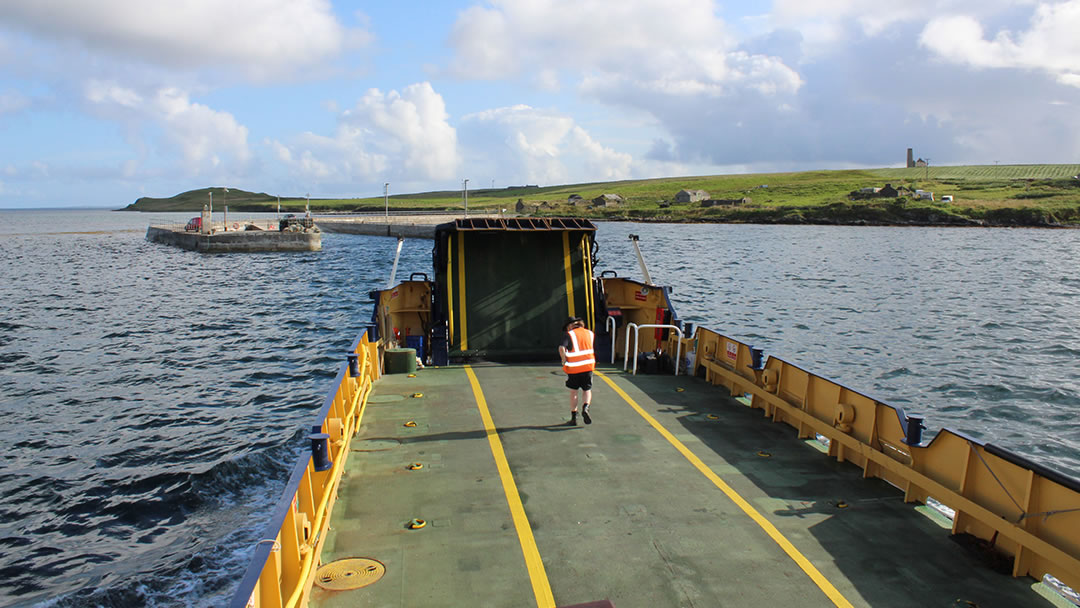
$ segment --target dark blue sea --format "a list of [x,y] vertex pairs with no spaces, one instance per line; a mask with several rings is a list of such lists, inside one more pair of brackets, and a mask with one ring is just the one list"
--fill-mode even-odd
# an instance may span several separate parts
[[[0,606],[218,606],[229,600],[302,445],[303,427],[311,423],[350,343],[371,318],[369,291],[387,284],[396,240],[325,233],[322,252],[204,255],[146,242],[148,224],[182,222],[190,214],[140,214],[82,210],[0,211],[0,257],[6,269],[0,285],[0,455]],[[738,338],[872,396],[927,416],[931,432],[946,425],[1007,447],[1075,477],[1080,474],[1080,230],[630,224],[608,222],[599,228],[601,269],[641,277],[627,234],[637,233],[654,282],[674,286],[673,300],[681,317]],[[410,240],[404,246],[398,277],[431,270],[431,241]]]

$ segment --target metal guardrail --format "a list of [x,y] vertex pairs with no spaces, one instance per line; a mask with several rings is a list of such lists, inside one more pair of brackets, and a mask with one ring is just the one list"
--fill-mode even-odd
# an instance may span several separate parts
[[[294,467],[282,497],[275,508],[271,520],[256,547],[254,556],[230,603],[231,608],[293,607],[305,604],[313,582],[319,557],[351,441],[359,426],[373,382],[379,377],[378,354],[380,342],[370,342],[366,330],[355,341],[336,377],[317,418],[319,424],[312,427],[312,453],[303,454]],[[314,456],[325,456],[329,463],[320,458],[321,467]]]
[[627,339],[624,346],[624,365],[623,370],[626,371],[628,364],[629,349],[630,343],[629,335],[632,330],[634,345],[634,355],[633,374],[637,375],[637,364],[639,343],[639,329],[644,328],[673,329],[678,332],[679,338],[677,342],[675,364],[675,375],[678,376],[679,361],[681,354],[681,349],[683,336],[683,332],[681,328],[675,325],[667,324],[644,324],[640,325],[633,323],[627,325]]
[[608,316],[605,321],[605,331],[609,331],[611,335],[611,360],[610,362],[613,366],[615,362],[616,351],[617,323],[614,317]]

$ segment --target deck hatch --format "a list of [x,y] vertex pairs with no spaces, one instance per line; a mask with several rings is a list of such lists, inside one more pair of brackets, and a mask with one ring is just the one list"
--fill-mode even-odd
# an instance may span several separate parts
[[341,591],[357,589],[373,584],[382,578],[385,573],[385,566],[379,561],[368,558],[348,558],[328,563],[318,569],[315,578],[315,584],[321,588],[333,591]]

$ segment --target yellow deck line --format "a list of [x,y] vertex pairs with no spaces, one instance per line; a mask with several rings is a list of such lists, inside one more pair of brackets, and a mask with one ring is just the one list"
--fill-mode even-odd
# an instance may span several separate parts
[[538,608],[555,608],[555,603],[548,579],[533,534],[511,471],[476,375],[470,366],[466,364],[465,369],[479,409],[504,490],[528,571]]
[[747,501],[717,475],[699,458],[639,405],[624,391],[603,373],[597,371],[596,375],[603,379],[609,386],[707,478],[768,534],[781,548],[814,582],[838,608],[850,608],[853,606],[790,541],[770,522]]
[[564,269],[566,286],[568,309],[568,316],[575,317],[575,308],[571,256],[569,245],[569,233],[564,231],[562,234],[562,240],[564,256]]

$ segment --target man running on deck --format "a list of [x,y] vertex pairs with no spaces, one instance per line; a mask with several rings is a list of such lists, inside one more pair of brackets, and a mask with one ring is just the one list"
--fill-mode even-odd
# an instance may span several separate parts
[[564,322],[563,329],[565,334],[558,348],[564,371],[567,373],[566,387],[570,389],[571,420],[567,424],[573,426],[577,425],[578,402],[579,400],[578,391],[582,390],[582,418],[587,425],[592,423],[589,410],[592,393],[592,372],[595,366],[595,358],[593,352],[593,332],[586,329],[583,320],[578,317],[570,317]]

